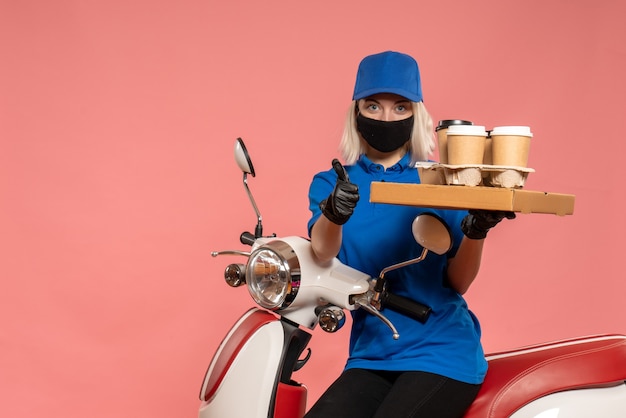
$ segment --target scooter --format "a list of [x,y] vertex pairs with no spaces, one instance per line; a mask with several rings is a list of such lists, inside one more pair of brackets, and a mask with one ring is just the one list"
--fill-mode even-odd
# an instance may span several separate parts
[[[451,249],[452,239],[447,225],[434,213],[424,213],[416,217],[411,227],[415,238],[424,250],[419,257],[385,268],[378,277],[371,277],[334,259],[326,263],[316,259],[308,239],[296,236],[263,235],[262,218],[247,182],[248,175],[255,177],[255,170],[243,141],[239,137],[235,143],[235,159],[243,174],[243,185],[257,217],[254,233],[245,232],[240,235],[240,242],[251,247],[250,251],[231,250],[212,252],[213,257],[228,255],[246,257],[246,263],[230,263],[223,272],[226,283],[233,287],[246,286],[250,295],[258,306],[245,312],[229,331],[214,355],[201,386],[199,418],[302,418],[306,410],[307,387],[293,379],[293,373],[304,367],[312,354],[308,344],[317,325],[325,332],[336,332],[346,323],[346,311],[362,309],[382,320],[390,329],[390,338],[402,338],[384,314],[384,309],[393,309],[424,323],[431,313],[428,306],[395,294],[388,288],[385,276],[388,272],[421,261],[431,252],[442,255]],[[466,414],[466,418],[490,417],[541,418],[626,417],[626,336],[614,334],[593,336],[532,346],[488,355],[489,369],[480,393]]]

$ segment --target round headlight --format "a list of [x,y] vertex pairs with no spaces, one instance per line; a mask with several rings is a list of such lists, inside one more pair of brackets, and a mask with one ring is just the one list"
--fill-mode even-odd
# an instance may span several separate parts
[[250,256],[246,270],[246,282],[250,293],[256,303],[265,308],[274,310],[283,308],[289,305],[294,298],[298,288],[300,276],[299,265],[292,249],[285,242],[273,241],[253,252]]

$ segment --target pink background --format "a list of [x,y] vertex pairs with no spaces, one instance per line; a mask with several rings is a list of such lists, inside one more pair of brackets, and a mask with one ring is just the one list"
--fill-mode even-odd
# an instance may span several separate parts
[[[426,105],[435,119],[464,118],[486,126],[529,125],[533,132],[528,189],[576,194],[575,216],[525,215],[504,223],[489,235],[481,275],[466,297],[482,322],[485,348],[490,351],[572,336],[609,332],[626,333],[623,312],[626,283],[622,270],[624,146],[623,133],[626,61],[624,6],[619,0],[529,1],[439,1],[435,2],[327,1],[72,1],[1,0],[0,15],[0,417],[195,417],[199,387],[208,362],[224,334],[245,308],[252,305],[245,289],[231,290],[222,280],[222,268],[234,258],[211,259],[211,250],[241,248],[238,235],[256,222],[232,157],[233,142],[238,135],[245,139],[259,175],[249,181],[269,232],[305,235],[308,183],[315,172],[329,168],[337,147],[358,61],[366,54],[392,49],[410,53],[420,61]],[[332,336],[315,330],[311,363],[295,376],[309,386],[311,404],[343,366],[348,328]]]

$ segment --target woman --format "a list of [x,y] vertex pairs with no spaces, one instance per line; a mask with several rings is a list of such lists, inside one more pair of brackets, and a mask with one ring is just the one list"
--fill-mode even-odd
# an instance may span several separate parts
[[480,341],[480,325],[462,297],[478,274],[485,235],[504,217],[513,218],[513,213],[477,211],[437,210],[395,205],[369,203],[369,188],[372,181],[419,183],[419,175],[411,163],[427,159],[434,149],[433,121],[424,107],[418,65],[413,58],[405,54],[389,51],[365,57],[359,65],[353,98],[340,147],[347,166],[316,174],[312,182],[309,193],[312,216],[308,226],[313,250],[322,261],[337,256],[342,262],[376,277],[384,267],[420,256],[422,249],[412,237],[411,222],[421,212],[436,212],[451,228],[454,247],[442,257],[430,252],[424,261],[386,273],[387,283],[393,292],[430,306],[433,312],[424,324],[387,308],[384,312],[401,334],[399,341],[393,339],[388,328],[378,319],[362,310],[354,311],[348,359],[345,370],[309,411],[306,417],[385,417],[461,417],[475,397],[485,376],[487,367]]

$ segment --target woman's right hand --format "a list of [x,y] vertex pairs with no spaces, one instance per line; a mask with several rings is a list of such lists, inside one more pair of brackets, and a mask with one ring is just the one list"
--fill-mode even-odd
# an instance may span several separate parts
[[338,176],[336,184],[332,192],[327,199],[323,200],[320,205],[323,215],[335,224],[342,225],[346,223],[352,214],[359,199],[358,186],[350,182],[349,177],[339,160],[335,159],[332,162],[333,168]]

